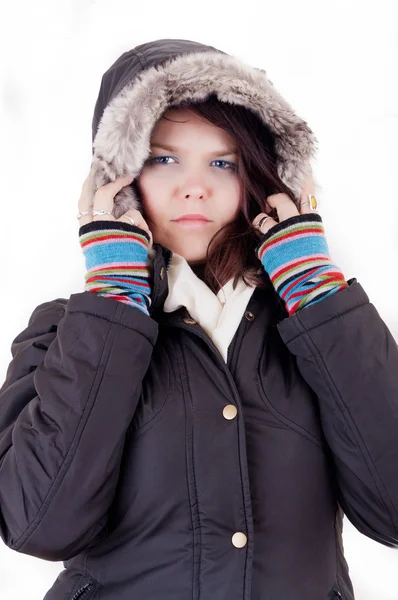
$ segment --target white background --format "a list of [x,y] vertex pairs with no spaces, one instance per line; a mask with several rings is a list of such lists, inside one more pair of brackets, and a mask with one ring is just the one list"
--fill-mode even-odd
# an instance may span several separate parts
[[[315,178],[321,189],[318,196],[331,254],[347,278],[356,277],[398,341],[398,208],[397,185],[398,163],[398,1],[367,2],[343,0],[331,2],[286,0],[279,2],[246,0],[240,5],[231,2],[143,1],[102,0],[24,1],[3,4],[1,19],[1,184],[0,245],[3,285],[0,297],[1,345],[0,375],[3,381],[10,359],[10,343],[25,326],[36,304],[84,290],[84,259],[78,241],[77,201],[91,162],[91,119],[102,75],[121,53],[143,42],[164,38],[183,38],[208,43],[266,70],[275,86],[313,130],[319,141],[319,151],[313,167]],[[398,600],[398,552],[364,537],[345,519],[344,543],[357,600]],[[0,541],[0,598],[41,600],[64,565],[12,552]]]

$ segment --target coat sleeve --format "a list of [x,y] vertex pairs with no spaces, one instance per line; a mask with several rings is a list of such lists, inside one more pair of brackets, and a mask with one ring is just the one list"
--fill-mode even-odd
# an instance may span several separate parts
[[390,331],[356,278],[348,280],[349,286],[279,322],[277,327],[283,341],[295,357],[299,371],[315,393],[319,403],[321,424],[334,462],[340,504],[350,521],[361,533],[386,546],[398,547],[398,347]]
[[118,478],[126,432],[140,397],[143,379],[149,365],[158,330],[158,323],[136,308],[115,300],[85,291],[71,295],[69,301],[58,299],[40,305],[33,311],[26,328],[13,341],[11,347],[12,360],[8,367],[5,381],[0,389],[0,536],[10,549],[51,561],[65,561],[84,550],[106,523],[107,511],[113,499]]

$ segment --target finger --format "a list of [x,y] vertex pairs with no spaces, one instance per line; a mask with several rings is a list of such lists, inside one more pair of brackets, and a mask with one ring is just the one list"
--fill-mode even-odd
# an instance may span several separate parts
[[89,202],[88,198],[89,184],[89,176],[90,178],[89,174],[84,181],[82,187],[78,205],[80,210],[81,209],[86,209]]
[[306,202],[308,199],[308,194],[310,193],[314,193],[315,188],[315,184],[313,176],[312,169],[310,168],[307,172],[302,187],[302,191],[301,195],[300,202]]
[[[83,183],[78,203],[78,209],[79,213],[92,209],[92,204],[90,204],[90,192],[89,190],[90,186],[89,179],[90,175],[89,174]],[[88,223],[91,222],[92,219],[90,215],[86,215],[88,216],[83,216],[79,218],[79,227]]]
[[319,208],[319,206],[319,202],[313,194],[307,194],[306,200],[305,198],[304,201],[301,201],[300,208],[300,214],[315,214],[313,213],[319,214],[319,209],[318,207],[315,211],[315,209],[311,209],[311,204],[312,204],[316,203]]
[[[121,188],[132,182],[133,177],[129,176],[117,178],[114,182],[106,184],[98,189],[93,198],[92,199],[90,191],[91,185],[90,172],[89,174],[83,183],[81,193],[78,204],[79,212],[96,209],[102,209],[112,211],[114,201],[114,197]],[[79,227],[84,225],[93,221],[93,215],[86,215],[79,218]],[[95,215],[95,220],[111,220],[115,218],[111,215]]]
[[305,214],[314,212],[311,208],[311,198],[314,194],[315,188],[315,182],[311,167],[308,171],[302,187],[302,191],[300,199],[300,214]]
[[153,237],[148,225],[142,215],[140,211],[136,209],[130,209],[124,213],[118,220],[119,221],[127,222],[131,225],[130,219],[125,218],[128,216],[132,218],[134,222],[134,225],[144,230],[149,235],[150,239],[149,246],[152,247],[153,243]]
[[[260,235],[263,234],[267,233],[269,229],[270,229],[275,225],[278,223],[272,218],[265,213],[260,213],[253,221],[252,223],[256,230]],[[270,217],[264,220],[261,225],[261,228],[257,227],[263,217]]]
[[132,225],[131,220],[126,217],[130,217],[134,220],[134,225],[144,230],[149,233],[149,228],[141,213],[136,209],[128,209],[124,214],[119,217],[118,221],[122,221]]
[[285,193],[278,193],[267,197],[267,203],[272,207],[276,209],[277,211],[279,222],[291,217],[296,216],[300,214],[295,204],[291,198]]
[[[131,183],[134,178],[130,176],[116,178],[115,181],[106,184],[98,189],[94,196],[93,206],[94,210],[104,210],[111,213],[114,207],[114,198],[119,191]],[[92,218],[93,221],[98,221],[102,220],[107,221],[113,221],[117,219],[111,214],[102,214],[98,215],[94,215]]]
[[98,189],[95,195],[101,196],[103,195],[107,197],[111,196],[113,198],[116,194],[121,188],[126,186],[133,181],[133,177],[129,175],[123,176],[117,178],[113,181],[111,181],[105,184]]
[[304,214],[311,213],[315,212],[310,208],[310,201],[308,193],[305,199],[302,195],[302,198],[300,202],[300,214]]

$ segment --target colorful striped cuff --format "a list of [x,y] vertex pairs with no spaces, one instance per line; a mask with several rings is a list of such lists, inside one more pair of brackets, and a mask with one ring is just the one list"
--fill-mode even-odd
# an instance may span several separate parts
[[289,316],[293,315],[296,311],[322,300],[332,294],[349,286],[341,270],[332,262],[325,234],[321,216],[317,213],[311,214],[306,213],[288,218],[278,223],[263,235],[256,249],[257,255],[266,271],[270,277],[275,289],[285,303]]
[[143,229],[120,221],[94,221],[79,227],[79,241],[85,257],[87,272],[85,276],[85,285],[84,290],[96,293],[105,297],[111,298],[135,307],[148,315],[151,302],[151,289],[149,281],[150,275],[148,265],[148,252],[150,237]]

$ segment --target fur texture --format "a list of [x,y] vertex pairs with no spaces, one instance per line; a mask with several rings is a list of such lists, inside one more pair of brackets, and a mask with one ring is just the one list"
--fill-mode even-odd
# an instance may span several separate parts
[[[127,174],[137,177],[150,151],[150,138],[153,127],[167,108],[187,99],[204,100],[211,94],[216,94],[219,100],[244,106],[256,112],[275,135],[278,158],[278,174],[299,200],[301,187],[312,158],[317,150],[317,140],[306,122],[297,116],[289,104],[277,91],[264,70],[250,66],[230,55],[216,51],[187,53],[173,58],[161,64],[144,69],[111,100],[103,112],[93,144],[93,153],[89,181],[89,191],[92,200],[96,191],[105,184]],[[117,219],[130,208],[139,208],[139,202],[131,186],[126,186],[115,197],[113,215]]]

